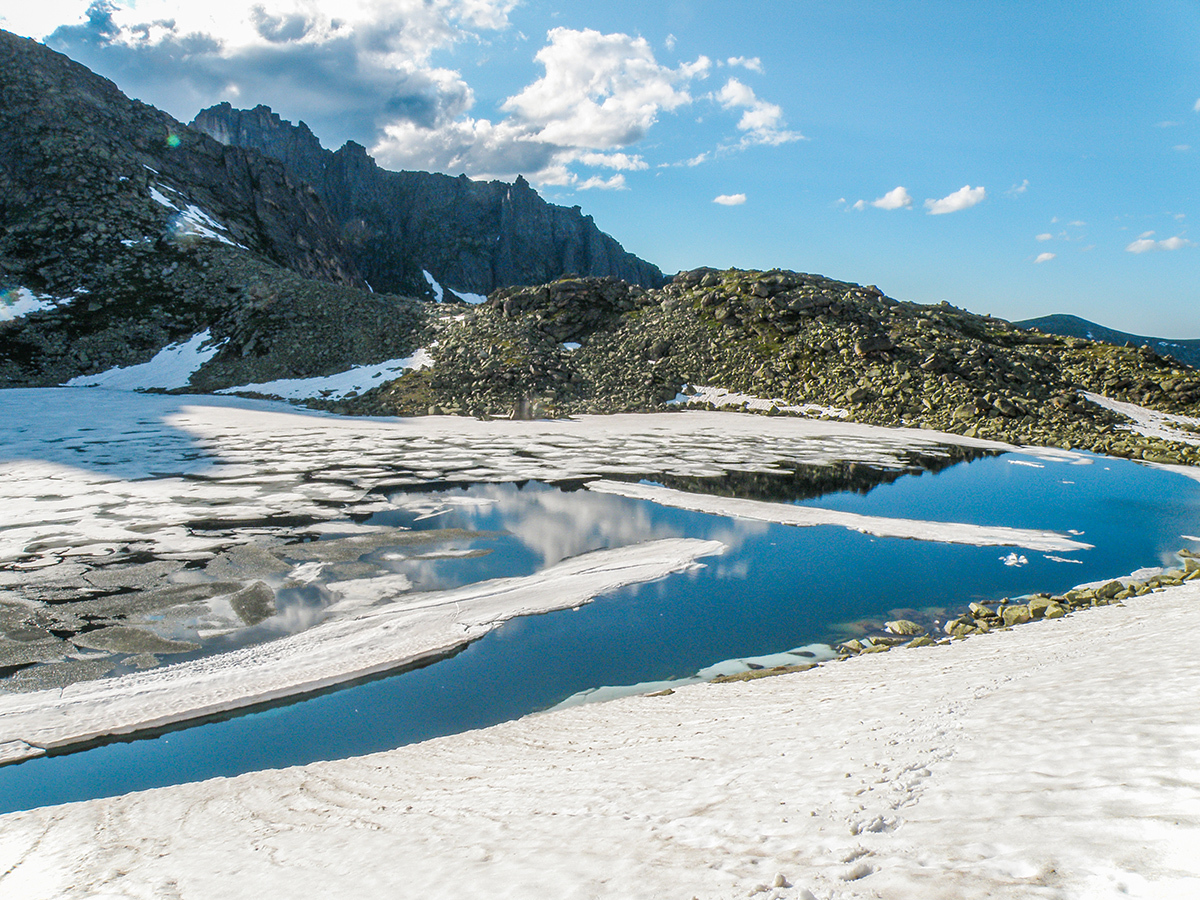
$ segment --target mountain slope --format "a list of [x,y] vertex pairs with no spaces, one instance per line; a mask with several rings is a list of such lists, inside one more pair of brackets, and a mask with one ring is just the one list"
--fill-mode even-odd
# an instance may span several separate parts
[[354,265],[343,252],[338,231],[316,195],[277,162],[251,150],[225,146],[149,106],[125,97],[114,84],[34,41],[0,31],[0,313],[0,386],[59,384],[74,377],[145,362],[165,347],[203,335],[214,356],[205,385],[215,387],[301,374],[315,374],[406,354],[422,321],[416,301],[372,296]]
[[1163,356],[1169,355],[1190,366],[1200,366],[1200,339],[1173,340],[1135,335],[1105,327],[1073,315],[1057,314],[1015,322],[1018,327],[1038,330],[1044,333],[1070,337],[1084,338],[1121,346],[1128,343],[1138,347],[1147,346]]
[[191,125],[225,144],[248,147],[280,160],[301,179],[313,186],[340,225],[342,237],[358,268],[377,290],[413,293],[428,290],[422,271],[429,271],[438,282],[460,292],[486,294],[502,286],[540,284],[570,274],[585,276],[611,276],[645,287],[659,287],[666,281],[658,268],[628,253],[576,207],[569,208],[548,204],[520,176],[514,184],[473,181],[465,177],[378,168],[362,146],[351,142],[334,152],[324,149],[305,124],[292,125],[264,106],[242,111],[223,103],[200,112]]

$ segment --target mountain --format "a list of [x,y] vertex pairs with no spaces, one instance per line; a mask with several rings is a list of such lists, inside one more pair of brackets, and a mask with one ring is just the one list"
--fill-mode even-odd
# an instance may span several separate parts
[[380,168],[361,145],[349,141],[336,152],[325,149],[304,123],[293,125],[263,106],[243,111],[223,103],[200,112],[191,125],[226,145],[251,148],[283,162],[297,177],[314,188],[339,225],[342,238],[356,266],[376,290],[415,294],[429,291],[423,271],[453,291],[485,295],[502,286],[541,284],[569,274],[580,276],[611,276],[647,288],[663,286],[666,279],[657,267],[625,251],[576,206],[568,208],[546,203],[521,176],[512,184],[412,171],[391,171]]
[[212,387],[336,371],[349,365],[403,356],[412,350],[424,319],[416,300],[373,295],[341,245],[340,232],[314,192],[277,161],[251,150],[227,146],[124,94],[111,82],[37,42],[0,31],[0,275],[0,386],[53,385],[78,376],[144,363],[167,346],[198,343],[212,359],[197,384]]
[[1200,339],[1166,339],[1136,335],[1109,328],[1072,315],[1059,314],[1046,316],[1015,322],[1018,327],[1038,330],[1044,333],[1071,337],[1084,338],[1116,345],[1148,346],[1161,355],[1170,356],[1190,366],[1200,367]]

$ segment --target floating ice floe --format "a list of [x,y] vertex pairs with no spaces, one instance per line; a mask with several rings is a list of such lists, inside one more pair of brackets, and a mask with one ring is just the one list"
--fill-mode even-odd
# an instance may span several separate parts
[[408,357],[371,364],[360,365],[334,375],[292,379],[280,379],[269,382],[247,384],[220,389],[217,394],[253,393],[285,399],[301,400],[315,398],[337,400],[361,393],[400,377],[407,371],[418,370],[431,366],[434,360],[426,349],[421,348]]
[[192,375],[219,352],[225,341],[213,342],[210,330],[206,329],[185,342],[168,345],[146,363],[124,367],[116,367],[97,374],[77,376],[65,383],[63,387],[101,387],[116,390],[178,389],[187,386]]
[[1028,558],[1022,554],[1018,554],[1014,552],[1013,552],[999,558],[1004,565],[1010,567],[1021,567],[1028,564]]
[[[1092,545],[1073,540],[1053,532],[1006,527],[879,517],[813,507],[684,492],[655,485],[598,480],[585,485],[590,490],[644,500],[666,506],[710,514],[752,519],[796,526],[833,525],[864,533],[882,536],[981,546],[1013,546],[1042,551],[1064,551],[1092,549]],[[1009,565],[1023,565],[1028,561],[1022,555],[1019,562],[1005,562]],[[1004,560],[1019,558],[1011,553]]]

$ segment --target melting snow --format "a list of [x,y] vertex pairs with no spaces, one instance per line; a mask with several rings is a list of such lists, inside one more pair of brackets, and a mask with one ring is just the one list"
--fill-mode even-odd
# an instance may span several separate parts
[[199,207],[182,200],[176,201],[167,197],[163,190],[178,194],[175,190],[164,185],[150,185],[151,198],[161,205],[178,213],[171,220],[168,227],[172,237],[178,239],[208,239],[243,249],[247,248],[228,237],[228,229]]
[[360,393],[399,377],[407,371],[423,369],[431,365],[433,361],[427,350],[422,348],[407,358],[394,359],[374,364],[357,366],[343,372],[327,376],[298,379],[282,379],[264,383],[248,384],[217,390],[217,394],[253,393],[286,399],[307,399],[318,398],[336,400]]
[[97,374],[78,376],[65,383],[64,387],[101,387],[116,390],[176,389],[187,386],[192,375],[196,372],[219,351],[224,342],[212,343],[210,330],[206,329],[185,342],[168,345],[146,363],[125,367],[117,367]]
[[70,298],[64,299],[58,299],[46,294],[35,294],[24,286],[12,289],[0,291],[0,322],[14,320],[36,312],[52,309],[60,305],[64,305],[70,302]]
[[834,418],[846,418],[850,415],[847,410],[834,407],[827,407],[816,404],[792,405],[779,398],[769,399],[712,386],[685,385],[685,392],[678,394],[671,402],[675,404],[682,404],[691,401],[710,404],[719,408],[737,408],[751,410],[766,411],[773,407],[783,413],[797,413],[807,416],[828,416]]
[[435,302],[442,303],[444,293],[442,287],[434,278],[431,273],[426,270],[422,270],[423,275],[433,290],[435,297]]

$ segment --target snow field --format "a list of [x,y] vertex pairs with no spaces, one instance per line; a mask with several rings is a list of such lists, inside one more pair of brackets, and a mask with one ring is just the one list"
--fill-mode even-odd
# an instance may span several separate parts
[[1200,602],[1200,586],[1190,584],[1115,606],[939,647],[892,651],[752,683],[685,686],[669,696],[635,697],[538,716],[365,757],[257,773],[0,817],[0,898],[145,897],[355,897],[770,898],[1193,898],[1200,885],[1200,725],[1193,708],[1200,691],[1200,662],[1184,639]]

